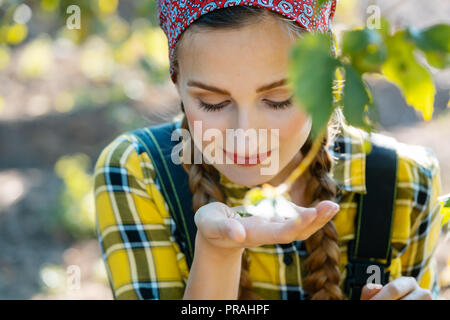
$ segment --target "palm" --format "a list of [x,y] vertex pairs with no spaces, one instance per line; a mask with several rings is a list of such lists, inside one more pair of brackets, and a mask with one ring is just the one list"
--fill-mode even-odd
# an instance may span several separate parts
[[237,207],[231,208],[221,203],[211,203],[199,209],[195,215],[195,219],[197,226],[204,237],[215,246],[226,248],[239,247],[250,248],[268,244],[287,243],[297,240],[303,240],[319,229],[333,217],[326,214],[332,210],[333,206],[332,201],[322,201],[314,208],[304,208],[293,205],[298,213],[298,218],[288,218],[268,219],[257,216],[242,217],[235,212],[243,208]]

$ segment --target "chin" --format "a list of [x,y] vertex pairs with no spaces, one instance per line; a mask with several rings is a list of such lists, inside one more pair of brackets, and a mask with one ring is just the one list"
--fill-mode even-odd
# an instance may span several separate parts
[[225,166],[219,166],[215,168],[219,171],[232,182],[243,186],[252,187],[256,186],[261,185],[268,182],[273,179],[275,175],[261,175],[260,171],[261,167],[259,166],[249,167],[233,165],[227,165]]

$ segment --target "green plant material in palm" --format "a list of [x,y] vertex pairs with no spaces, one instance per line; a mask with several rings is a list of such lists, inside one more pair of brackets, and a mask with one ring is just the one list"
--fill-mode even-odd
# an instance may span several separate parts
[[417,61],[414,55],[414,45],[405,39],[405,31],[398,31],[394,36],[387,37],[386,42],[388,50],[388,58],[382,68],[382,70],[387,79],[398,85],[405,97],[407,103],[422,113],[425,120],[427,121],[431,120],[433,109],[434,97],[436,92],[432,77],[429,71]]
[[238,210],[236,213],[240,215],[242,217],[249,217],[253,215],[249,213],[244,211],[245,210]]
[[334,107],[333,101],[332,86],[336,68],[340,65],[340,61],[330,55],[330,40],[329,36],[322,34],[308,34],[300,39],[290,52],[290,58],[289,77],[293,87],[294,93],[299,105],[305,109],[307,113],[311,115],[312,119],[312,131],[314,138],[327,125]]

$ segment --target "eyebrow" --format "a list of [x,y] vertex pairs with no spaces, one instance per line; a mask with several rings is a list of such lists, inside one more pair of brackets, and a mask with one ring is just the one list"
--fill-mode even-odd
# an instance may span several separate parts
[[[232,95],[226,90],[222,89],[193,80],[189,80],[191,81],[188,81],[187,85],[191,87],[197,87],[206,90],[214,92],[225,95]],[[287,83],[287,79],[286,78],[274,82],[269,84],[264,85],[258,88],[256,91],[258,93],[272,89],[281,86],[285,85]]]

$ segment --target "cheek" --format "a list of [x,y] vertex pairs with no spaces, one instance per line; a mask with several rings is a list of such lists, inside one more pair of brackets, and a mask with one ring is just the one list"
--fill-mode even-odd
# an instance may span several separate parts
[[220,147],[223,143],[223,141],[227,127],[227,122],[226,118],[221,113],[218,117],[217,112],[206,112],[202,110],[197,107],[185,107],[185,111],[190,130],[193,135],[194,141],[197,147],[201,147],[202,151],[205,147],[205,146],[214,141],[216,141]]
[[310,130],[308,122],[308,118],[307,114],[299,111],[295,111],[295,113],[286,118],[282,125],[280,127],[280,141],[288,142],[288,144],[295,143],[295,141],[302,140],[308,136]]

